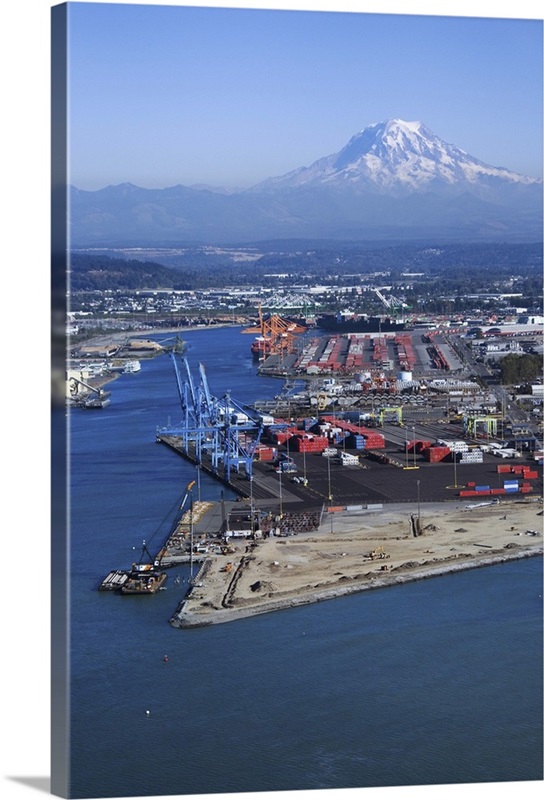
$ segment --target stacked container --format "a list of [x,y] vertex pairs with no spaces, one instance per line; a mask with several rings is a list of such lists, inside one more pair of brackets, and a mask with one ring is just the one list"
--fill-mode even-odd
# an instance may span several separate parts
[[255,456],[256,460],[268,462],[273,461],[277,458],[277,449],[272,447],[267,447],[263,445],[258,445],[255,452]]
[[411,336],[408,334],[400,334],[395,337],[395,342],[397,346],[398,360],[399,358],[400,365],[403,370],[412,371],[416,363],[416,359],[414,353],[412,345]]
[[461,456],[458,462],[459,464],[478,463],[483,463],[483,451],[476,449],[461,452]]
[[451,452],[449,447],[445,446],[434,445],[423,449],[422,453],[425,459],[431,463],[437,463],[443,461]]
[[325,436],[314,436],[300,433],[294,435],[290,441],[290,444],[295,451],[309,453],[322,453],[329,445],[329,439]]

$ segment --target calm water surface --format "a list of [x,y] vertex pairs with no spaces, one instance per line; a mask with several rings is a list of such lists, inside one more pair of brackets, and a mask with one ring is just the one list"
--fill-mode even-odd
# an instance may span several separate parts
[[[167,624],[180,596],[170,577],[167,590],[152,597],[124,597],[97,592],[97,584],[112,568],[128,566],[139,554],[142,540],[157,544],[169,534],[186,484],[195,478],[194,468],[170,450],[155,443],[155,429],[181,417],[173,367],[168,356],[142,362],[141,373],[122,376],[111,385],[112,405],[101,411],[74,410],[71,415],[72,523],[71,560],[71,795],[75,798],[535,780],[542,779],[542,562],[535,558],[382,590],[203,629],[180,631]],[[204,362],[211,391],[219,396],[228,390],[242,403],[275,395],[283,385],[275,379],[258,378],[249,351],[250,339],[235,329],[186,332],[188,358],[196,373],[198,361]],[[201,499],[219,499],[223,487],[204,474],[201,478]],[[187,580],[186,568],[171,572]]]

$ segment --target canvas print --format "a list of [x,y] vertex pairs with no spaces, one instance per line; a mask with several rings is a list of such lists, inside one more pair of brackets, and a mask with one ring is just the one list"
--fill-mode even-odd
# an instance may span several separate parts
[[66,799],[446,786],[514,783],[518,792],[542,781],[542,468],[543,460],[542,153],[542,20],[310,10],[70,2],[52,6],[52,298],[52,545],[53,551],[52,792]]

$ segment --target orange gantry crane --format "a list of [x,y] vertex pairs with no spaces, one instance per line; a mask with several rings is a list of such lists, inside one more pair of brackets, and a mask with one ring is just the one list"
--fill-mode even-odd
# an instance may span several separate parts
[[262,359],[270,355],[283,355],[292,352],[295,338],[306,331],[305,327],[292,321],[286,320],[275,314],[265,319],[262,313],[260,302],[258,305],[259,325],[244,329],[241,333],[253,334],[256,338],[252,344],[252,353]]

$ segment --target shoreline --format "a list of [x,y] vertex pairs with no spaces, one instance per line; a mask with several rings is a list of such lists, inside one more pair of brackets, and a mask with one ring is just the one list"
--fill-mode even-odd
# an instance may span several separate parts
[[183,608],[185,600],[169,622],[174,627],[184,629],[205,627],[274,612],[327,601],[367,591],[371,591],[439,577],[472,569],[483,568],[509,562],[543,555],[543,546],[536,546],[528,550],[512,552],[444,565],[445,566],[418,570],[410,573],[373,579],[371,583],[363,583],[335,588],[325,591],[310,593],[245,608],[217,610],[212,618],[204,619]]
[[181,600],[170,620],[172,627],[184,629],[219,624],[350,595],[531,557],[542,556],[542,502],[536,498],[530,501],[505,503],[480,507],[457,504],[447,509],[436,502],[423,506],[421,534],[413,536],[412,516],[403,504],[378,512],[347,515],[341,520],[335,515],[335,532],[328,532],[329,520],[325,519],[318,532],[289,537],[237,543],[235,553],[227,558],[215,557],[206,559],[194,581],[193,587]]

